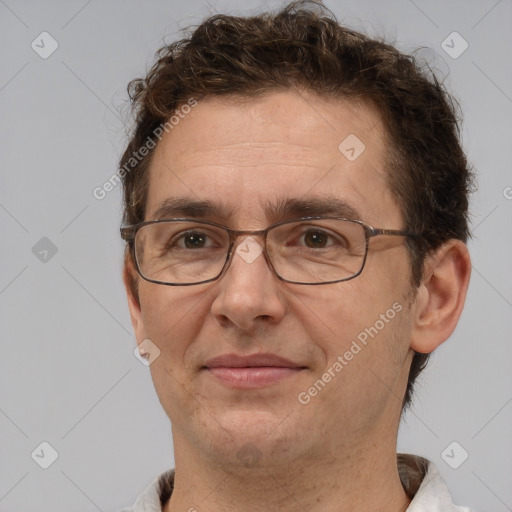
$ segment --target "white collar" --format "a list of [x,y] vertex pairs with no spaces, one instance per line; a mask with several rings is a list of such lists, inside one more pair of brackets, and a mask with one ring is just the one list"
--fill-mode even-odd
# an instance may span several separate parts
[[418,490],[407,509],[407,512],[471,512],[470,508],[453,505],[453,503],[446,484],[442,478],[438,470],[434,464],[430,462],[428,466],[427,472]]

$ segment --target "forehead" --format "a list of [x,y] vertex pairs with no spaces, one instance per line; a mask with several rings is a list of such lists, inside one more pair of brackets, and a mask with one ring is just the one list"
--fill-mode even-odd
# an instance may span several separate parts
[[303,200],[337,199],[361,214],[361,219],[372,224],[381,219],[394,226],[400,223],[400,217],[387,183],[386,135],[379,114],[369,106],[345,100],[322,98],[309,93],[288,90],[271,93],[252,99],[210,97],[202,101],[169,130],[158,144],[151,163],[146,218],[152,218],[165,201],[176,199],[182,201],[209,202],[220,207],[225,216],[236,216],[239,221],[264,222],[279,202]]

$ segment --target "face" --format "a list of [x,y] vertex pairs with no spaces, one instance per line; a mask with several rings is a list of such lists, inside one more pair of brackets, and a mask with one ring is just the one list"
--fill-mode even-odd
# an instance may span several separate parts
[[[410,360],[410,265],[403,237],[373,237],[363,273],[352,280],[333,284],[307,286],[283,282],[274,275],[262,255],[252,261],[235,249],[247,247],[245,237],[238,238],[228,269],[218,281],[190,286],[164,286],[139,279],[139,303],[132,301],[130,307],[138,343],[148,337],[161,351],[150,367],[157,394],[172,423],[176,457],[188,450],[227,464],[237,464],[251,445],[263,463],[274,464],[327,453],[352,453],[396,431]],[[386,182],[384,128],[376,112],[368,107],[286,90],[247,101],[203,100],[162,139],[155,151],[150,173],[146,220],[175,217],[191,217],[216,222],[238,230],[260,230],[277,221],[311,215],[351,215],[377,228],[402,229],[403,220]],[[157,213],[169,198],[180,208]],[[325,204],[336,198],[340,212],[328,210]],[[284,204],[295,205],[286,212],[277,207]],[[211,208],[197,207],[197,203],[209,202]]]

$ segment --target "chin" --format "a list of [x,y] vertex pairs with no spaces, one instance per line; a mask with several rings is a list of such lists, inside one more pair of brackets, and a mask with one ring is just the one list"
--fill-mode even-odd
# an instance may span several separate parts
[[283,422],[283,417],[270,410],[256,410],[249,408],[243,409],[231,409],[215,416],[218,423],[234,438],[239,438],[249,440],[253,442],[257,441],[269,436],[275,431],[279,424]]
[[273,466],[289,462],[298,456],[293,454],[299,447],[301,452],[306,448],[308,436],[298,431],[296,426],[292,429],[285,416],[278,416],[270,411],[260,410],[231,410],[223,414],[216,415],[214,421],[211,416],[209,420],[210,431],[208,437],[210,449],[218,463],[223,459],[225,463],[248,467],[257,465],[262,466]]

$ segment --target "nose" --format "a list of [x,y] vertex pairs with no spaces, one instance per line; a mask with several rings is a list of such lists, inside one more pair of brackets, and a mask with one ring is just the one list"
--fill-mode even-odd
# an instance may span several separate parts
[[282,292],[281,283],[269,267],[264,255],[261,242],[249,236],[238,240],[233,249],[229,266],[218,282],[218,292],[212,304],[212,313],[221,326],[233,325],[244,331],[249,332],[262,323],[276,324],[283,318],[286,308]]

